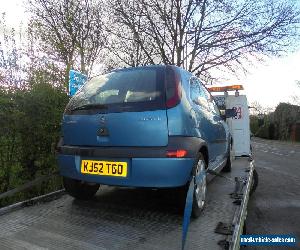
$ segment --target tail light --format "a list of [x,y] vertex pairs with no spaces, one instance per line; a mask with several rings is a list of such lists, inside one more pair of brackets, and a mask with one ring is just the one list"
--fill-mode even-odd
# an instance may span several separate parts
[[166,156],[172,158],[182,158],[186,156],[187,155],[187,151],[183,149],[178,149],[180,150],[171,150],[167,151]]
[[166,71],[166,107],[169,108],[175,107],[180,101],[182,92],[181,89],[181,85],[180,76],[178,72],[177,72],[169,66],[167,66]]

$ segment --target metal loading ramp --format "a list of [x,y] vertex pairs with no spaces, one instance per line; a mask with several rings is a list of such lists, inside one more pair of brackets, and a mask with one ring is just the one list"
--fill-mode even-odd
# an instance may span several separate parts
[[[38,203],[31,206],[13,210],[0,215],[0,249],[114,249],[145,249],[181,249],[182,225],[182,212],[176,204],[176,193],[165,190],[133,189],[102,186],[99,190],[95,199],[91,201],[78,201],[65,194],[57,199],[51,201]],[[191,220],[185,249],[222,249],[218,242],[231,237],[214,232],[219,222],[230,223],[237,220],[241,206],[234,204],[230,194],[235,190],[235,183],[224,178],[216,177],[208,185],[208,196],[205,210],[199,218]],[[247,176],[246,170],[249,165],[248,159],[238,159],[233,162],[232,172],[224,175],[230,178]]]

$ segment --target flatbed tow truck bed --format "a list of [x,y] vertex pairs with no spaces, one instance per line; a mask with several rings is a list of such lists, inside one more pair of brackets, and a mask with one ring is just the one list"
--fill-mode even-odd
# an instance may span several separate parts
[[[4,208],[0,209],[0,249],[107,249],[151,249],[168,250],[181,249],[183,212],[176,207],[176,194],[167,190],[159,190],[120,188],[102,186],[93,201],[78,201],[66,194],[62,194],[58,197],[47,202],[36,199],[31,206],[19,207],[14,206],[10,209]],[[207,201],[206,206],[201,216],[197,219],[191,219],[185,246],[185,249],[239,249],[239,236],[242,230],[246,212],[254,166],[253,161],[249,161],[249,158],[240,158],[233,161],[232,172],[223,174],[226,178],[222,177],[216,177],[208,184]],[[225,223],[218,228],[219,233],[214,232],[220,222]],[[239,181],[235,182],[234,177],[238,177]]]

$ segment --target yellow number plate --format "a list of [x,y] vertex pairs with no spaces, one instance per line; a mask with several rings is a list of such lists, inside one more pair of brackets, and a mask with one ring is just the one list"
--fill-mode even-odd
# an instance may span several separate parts
[[81,163],[81,173],[87,174],[100,175],[109,176],[126,177],[127,175],[127,162],[112,162],[106,161],[86,160],[82,160]]

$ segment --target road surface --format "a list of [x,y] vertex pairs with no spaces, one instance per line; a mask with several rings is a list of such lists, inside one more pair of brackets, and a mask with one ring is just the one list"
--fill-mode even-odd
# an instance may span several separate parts
[[[294,143],[266,140],[255,138],[252,144],[254,157],[256,164],[256,168],[259,175],[259,183],[256,191],[250,200],[248,209],[247,230],[247,234],[294,234],[300,241],[300,143]],[[264,249],[261,247],[253,248],[252,249]],[[300,249],[299,244],[297,249]]]

